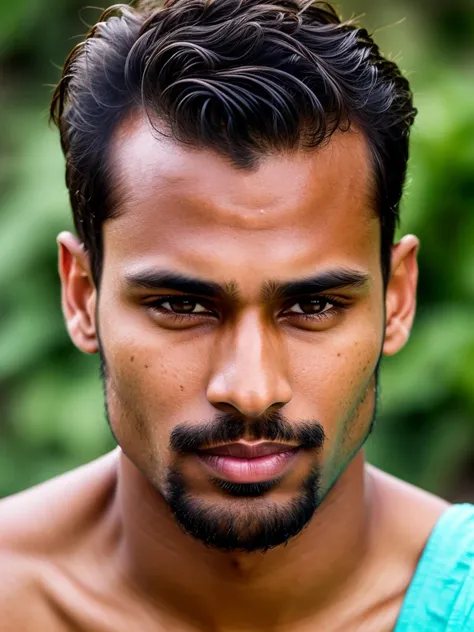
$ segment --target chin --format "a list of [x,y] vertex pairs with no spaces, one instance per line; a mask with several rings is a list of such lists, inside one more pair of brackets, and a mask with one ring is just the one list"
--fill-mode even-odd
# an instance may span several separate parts
[[311,520],[319,504],[318,470],[313,470],[299,490],[293,497],[283,501],[272,500],[271,490],[277,486],[278,480],[259,484],[228,484],[224,481],[220,481],[219,486],[223,493],[222,499],[212,502],[194,495],[187,489],[183,478],[178,472],[169,471],[165,498],[180,528],[187,534],[209,547],[224,551],[248,552],[265,551],[284,544],[304,530]]

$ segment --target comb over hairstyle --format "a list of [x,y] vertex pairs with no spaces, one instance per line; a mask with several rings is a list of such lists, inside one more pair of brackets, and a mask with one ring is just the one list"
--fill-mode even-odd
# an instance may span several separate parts
[[330,4],[284,0],[269,2],[258,0],[171,0],[161,6],[153,0],[144,0],[133,7],[118,4],[105,11],[83,40],[69,55],[51,104],[51,117],[60,129],[62,147],[66,158],[66,177],[76,230],[90,257],[95,282],[99,284],[102,262],[101,224],[114,215],[116,186],[108,159],[114,131],[133,112],[147,115],[154,128],[181,143],[216,150],[240,169],[255,169],[259,159],[271,152],[319,147],[338,129],[358,128],[366,138],[372,159],[374,202],[381,224],[381,261],[384,283],[388,281],[391,249],[406,172],[410,128],[415,116],[410,88],[396,64],[383,57],[368,32],[352,22],[343,22]]

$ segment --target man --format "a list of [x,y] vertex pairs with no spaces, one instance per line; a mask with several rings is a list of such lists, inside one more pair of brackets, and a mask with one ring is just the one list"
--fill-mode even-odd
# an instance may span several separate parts
[[58,238],[63,310],[70,336],[80,351],[100,354],[108,421],[119,447],[96,462],[3,502],[0,511],[0,554],[4,571],[0,593],[1,631],[179,632],[256,630],[264,632],[474,630],[473,570],[474,514],[472,506],[453,506],[365,464],[362,447],[374,424],[380,356],[397,353],[407,341],[415,313],[418,240],[412,235],[392,244],[408,156],[409,131],[415,115],[409,86],[394,63],[384,60],[367,32],[339,19],[330,7],[284,0],[269,5],[255,0],[175,0],[160,8],[153,2],[111,8],[69,57],[51,106],[66,157],[68,187],[78,236],[63,232]]

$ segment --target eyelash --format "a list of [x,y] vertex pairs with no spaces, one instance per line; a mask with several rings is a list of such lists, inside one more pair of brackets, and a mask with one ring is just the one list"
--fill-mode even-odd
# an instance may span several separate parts
[[[313,322],[318,321],[320,322],[328,319],[340,313],[349,306],[340,300],[328,295],[319,295],[314,298],[323,302],[329,303],[332,307],[324,312],[312,314],[298,313],[288,314],[285,318],[295,318],[299,321]],[[290,307],[299,304],[298,300],[293,302],[287,306]]]
[[169,296],[163,296],[158,300],[150,302],[146,306],[153,312],[158,313],[172,319],[175,323],[188,322],[191,320],[199,319],[205,316],[209,316],[212,315],[208,313],[186,314],[179,314],[170,310],[163,308],[161,304],[178,299],[185,299],[196,303],[206,307],[206,301],[204,301],[198,297],[182,295],[171,295]]
[[[211,314],[203,312],[199,313],[179,314],[170,310],[163,308],[162,304],[173,300],[177,300],[177,296],[181,299],[185,299],[196,303],[206,307],[206,302],[199,297],[179,295],[169,295],[171,296],[163,296],[158,300],[148,303],[147,306],[151,311],[164,315],[172,320],[176,323],[190,322],[190,320],[200,319],[204,316],[211,316]],[[287,314],[284,318],[295,318],[300,321],[308,321],[313,322],[318,321],[322,321],[346,309],[348,305],[340,300],[328,295],[317,295],[317,299],[332,305],[330,309],[324,312],[312,314],[299,313]],[[291,304],[289,302],[287,309],[300,303],[294,300]],[[213,311],[209,309],[209,312]]]

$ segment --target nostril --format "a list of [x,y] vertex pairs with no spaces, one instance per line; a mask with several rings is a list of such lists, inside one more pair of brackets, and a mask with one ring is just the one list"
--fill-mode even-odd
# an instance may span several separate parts
[[211,403],[215,408],[221,412],[230,414],[234,414],[238,412],[239,412],[237,408],[228,403],[224,402],[211,402]]

